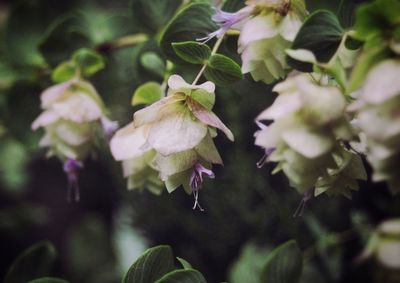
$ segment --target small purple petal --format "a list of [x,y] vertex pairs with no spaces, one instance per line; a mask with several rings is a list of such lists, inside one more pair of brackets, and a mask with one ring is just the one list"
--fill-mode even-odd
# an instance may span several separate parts
[[78,181],[78,170],[82,168],[83,168],[83,163],[80,161],[73,159],[69,158],[64,162],[63,167],[65,173],[66,173],[68,181],[68,187],[67,198],[68,202],[71,202],[72,198],[72,194],[74,194],[74,201],[77,202],[80,200],[79,186]]
[[200,163],[196,163],[193,167],[193,169],[190,178],[190,184],[195,199],[195,203],[194,204],[193,209],[196,209],[198,207],[200,211],[204,211],[204,210],[200,205],[198,200],[199,196],[199,189],[201,188],[203,181],[203,174],[210,178],[215,178],[215,175],[212,170],[206,168],[202,165]]

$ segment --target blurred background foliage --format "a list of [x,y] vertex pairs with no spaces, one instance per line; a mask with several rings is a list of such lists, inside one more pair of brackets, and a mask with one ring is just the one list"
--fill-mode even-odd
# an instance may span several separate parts
[[[91,47],[106,57],[106,67],[90,79],[109,107],[112,118],[125,125],[138,107],[130,105],[132,94],[139,85],[150,80],[161,82],[163,78],[161,71],[165,64],[158,42],[162,30],[182,2],[178,0],[126,0],[104,1],[13,0],[0,2],[0,249],[2,253],[0,265],[0,278],[4,277],[11,263],[21,251],[32,244],[42,240],[49,240],[57,247],[58,254],[53,274],[73,282],[104,283],[119,282],[124,272],[146,247],[162,244],[171,245],[176,255],[185,259],[203,273],[209,282],[253,283],[270,249],[285,241],[296,238],[307,261],[301,282],[389,282],[398,276],[398,269],[386,269],[373,260],[357,261],[372,233],[372,229],[383,220],[400,216],[400,197],[391,197],[384,185],[361,184],[361,190],[353,195],[353,200],[321,196],[308,203],[303,217],[292,218],[301,198],[280,174],[271,176],[269,166],[260,170],[254,166],[263,153],[253,145],[254,117],[272,102],[274,97],[269,86],[253,82],[249,77],[229,87],[217,89],[217,99],[215,111],[236,135],[235,144],[220,138],[216,139],[226,166],[216,169],[217,179],[206,182],[200,196],[205,213],[191,210],[192,198],[179,189],[171,195],[165,192],[159,198],[145,191],[127,191],[119,165],[114,162],[105,144],[96,159],[86,163],[80,182],[82,196],[80,203],[66,203],[67,180],[58,161],[44,158],[44,151],[38,148],[39,133],[30,131],[30,124],[40,111],[39,93],[51,83],[50,76],[52,67],[69,57],[79,47]],[[306,0],[310,11],[321,8],[337,11],[340,1]],[[196,71],[191,65],[176,65],[174,71],[188,78],[193,78]],[[237,59],[235,38],[229,38],[223,47],[223,52]],[[133,33],[147,40],[135,45],[130,45]]]

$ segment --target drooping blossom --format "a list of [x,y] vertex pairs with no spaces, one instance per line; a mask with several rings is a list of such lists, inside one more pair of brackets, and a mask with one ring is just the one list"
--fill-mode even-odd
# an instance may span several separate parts
[[400,178],[398,173],[398,169],[400,165],[400,99],[400,60],[387,60],[381,62],[370,71],[367,76],[364,85],[358,93],[357,99],[349,108],[356,113],[357,121],[357,125],[362,132],[365,138],[367,147],[366,152],[367,158],[374,170],[372,177],[374,181],[387,181],[393,194],[400,191]]
[[257,121],[273,121],[268,127],[264,127],[256,133],[256,144],[269,152],[266,161],[278,163],[273,172],[283,171],[289,179],[291,185],[303,194],[311,189],[315,188],[314,193],[316,195],[326,192],[328,194],[342,194],[350,198],[350,191],[359,188],[356,179],[364,179],[366,175],[360,158],[356,153],[346,149],[343,141],[350,140],[354,135],[353,130],[346,117],[346,101],[338,87],[318,84],[311,75],[301,74],[290,77],[275,86],[273,90],[279,93],[274,103],[257,117]]

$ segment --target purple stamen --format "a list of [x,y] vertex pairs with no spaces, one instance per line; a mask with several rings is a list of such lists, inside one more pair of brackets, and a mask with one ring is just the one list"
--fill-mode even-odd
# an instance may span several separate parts
[[111,120],[104,116],[100,119],[104,134],[108,141],[110,141],[119,126],[118,122],[114,121]]
[[210,33],[205,37],[197,39],[196,40],[202,42],[200,43],[204,44],[215,37],[220,38],[231,28],[246,18],[250,16],[252,9],[249,9],[249,7],[246,7],[234,13],[225,12],[219,9],[215,9],[216,13],[212,16],[212,20],[217,23],[220,27],[219,29],[211,33]]
[[202,165],[200,163],[196,163],[193,167],[193,170],[190,177],[190,185],[194,196],[195,202],[193,208],[194,210],[198,207],[200,211],[204,211],[204,210],[200,205],[198,200],[199,198],[199,190],[201,187],[203,182],[203,178],[202,174],[204,174],[208,177],[211,178],[215,178],[215,174],[211,170],[206,168]]
[[67,176],[68,182],[67,201],[70,202],[72,201],[72,193],[74,196],[74,201],[77,202],[80,200],[80,196],[78,180],[78,170],[82,168],[83,168],[83,163],[80,161],[70,158],[65,161],[63,165],[63,169]]
[[261,159],[256,163],[257,168],[259,168],[259,169],[263,167],[268,161],[268,157],[274,152],[275,148],[267,148],[266,150],[265,148],[265,152]]
[[293,217],[302,217],[304,213],[304,211],[309,200],[311,200],[314,194],[314,189],[311,189],[306,192],[305,192],[301,201],[294,214],[293,213]]

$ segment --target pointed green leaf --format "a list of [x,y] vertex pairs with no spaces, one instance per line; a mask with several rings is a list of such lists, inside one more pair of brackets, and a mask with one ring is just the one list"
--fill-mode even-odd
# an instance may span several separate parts
[[65,280],[60,278],[50,277],[42,277],[44,278],[40,278],[29,281],[28,283],[67,283],[69,282]]
[[302,272],[303,265],[303,261],[302,254],[297,244],[293,239],[287,242],[274,249],[269,255],[261,277],[261,282],[282,283],[295,283],[299,282]]
[[208,60],[211,55],[211,49],[205,44],[201,44],[197,42],[192,41],[188,41],[186,42],[182,42],[172,43],[172,46],[176,54],[185,61],[194,64],[204,64],[206,60]]
[[132,98],[131,104],[134,106],[140,104],[151,104],[155,102],[161,98],[162,96],[162,90],[160,84],[156,82],[147,82],[136,89]]
[[184,269],[192,269],[192,265],[189,262],[182,258],[178,257],[176,257],[177,259],[180,263]]
[[180,11],[168,24],[161,38],[160,43],[161,48],[168,59],[175,63],[181,63],[185,62],[173,51],[172,43],[177,42],[193,41],[193,40],[207,36],[207,34],[217,29],[218,28],[215,23],[211,20],[211,16],[215,13],[209,4],[203,3],[196,3],[188,6]]
[[84,76],[90,76],[94,74],[104,68],[105,66],[104,60],[102,56],[96,52],[90,49],[86,48],[83,48],[78,50],[73,54],[72,59],[75,64],[80,68],[81,72]]
[[160,279],[155,282],[158,283],[178,283],[176,282],[183,283],[207,283],[207,282],[204,277],[199,271],[192,269],[182,269],[180,270],[176,270],[169,273],[165,275]]
[[71,61],[67,61],[62,63],[55,68],[52,73],[52,80],[57,83],[63,82],[68,80],[72,78],[76,75],[77,71],[77,67],[75,63]]
[[231,84],[243,78],[243,74],[242,74],[240,66],[234,61],[228,57],[220,54],[216,54],[211,56],[204,74],[207,79],[211,81],[220,86],[226,86]]
[[[309,16],[303,24],[294,41],[291,49],[305,49],[311,51],[316,57],[318,62],[327,63],[336,52],[341,42],[342,38],[343,30],[336,15],[329,11],[319,10]],[[288,58],[289,65],[298,70],[305,72],[312,72],[312,65],[307,63],[297,61],[291,58]]]
[[168,273],[175,269],[174,264],[174,259],[172,251],[169,246],[158,246],[149,249],[141,256],[133,264],[125,275],[122,281],[124,283],[151,283],[156,281]]
[[5,276],[4,283],[24,283],[35,278],[42,277],[48,275],[53,266],[56,256],[56,251],[54,246],[50,242],[46,241],[45,242],[41,242],[30,247],[19,255],[17,259],[13,263]]

